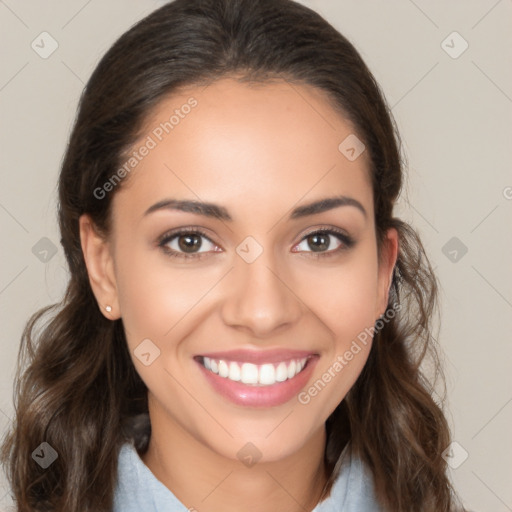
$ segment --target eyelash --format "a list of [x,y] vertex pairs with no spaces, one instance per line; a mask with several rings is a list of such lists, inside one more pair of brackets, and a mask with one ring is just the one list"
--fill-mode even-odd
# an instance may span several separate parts
[[[184,235],[195,234],[200,235],[207,239],[212,244],[216,245],[204,231],[199,228],[181,228],[177,230],[168,232],[161,236],[158,241],[158,245],[168,257],[189,259],[193,258],[199,260],[211,253],[210,252],[196,253],[181,253],[167,247],[167,244],[177,237]],[[307,257],[320,258],[330,257],[338,255],[341,251],[345,251],[351,248],[355,245],[355,240],[351,237],[342,231],[332,227],[326,228],[321,227],[305,234],[298,244],[311,235],[319,234],[332,235],[336,237],[343,245],[333,250],[322,252],[305,251],[311,256]]]

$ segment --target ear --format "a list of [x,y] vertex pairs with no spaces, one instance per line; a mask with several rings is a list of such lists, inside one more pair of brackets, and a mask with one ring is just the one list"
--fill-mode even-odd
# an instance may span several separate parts
[[392,282],[393,272],[398,255],[399,243],[399,238],[397,230],[394,228],[389,228],[382,246],[379,264],[378,275],[378,292],[376,306],[376,316],[379,317],[384,314],[387,308],[389,297],[389,292]]
[[[79,223],[81,246],[89,277],[90,285],[98,303],[102,313],[107,319],[114,320],[120,318],[117,288],[115,278],[112,251],[108,240],[95,229],[94,223],[88,214],[82,214],[79,219]],[[110,306],[111,310],[107,311],[106,306]]]

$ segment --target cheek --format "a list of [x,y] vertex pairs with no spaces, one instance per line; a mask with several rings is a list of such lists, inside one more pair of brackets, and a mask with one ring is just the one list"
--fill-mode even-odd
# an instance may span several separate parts
[[214,272],[202,271],[196,272],[185,269],[172,268],[166,264],[165,257],[160,255],[149,258],[147,252],[131,252],[127,258],[120,254],[118,258],[116,273],[119,300],[121,311],[129,345],[137,344],[144,338],[159,340],[163,342],[172,338],[176,327],[181,321],[199,302],[202,297],[211,289],[217,278]]
[[321,417],[325,419],[344,398],[359,376],[366,363],[372,343],[372,329],[375,324],[375,305],[377,294],[377,259],[370,247],[367,251],[360,251],[344,261],[337,267],[315,273],[315,281],[309,280],[308,305],[329,332],[330,345],[326,350],[315,372],[315,377],[311,387],[306,389],[299,397],[299,403],[305,405]]
[[[175,268],[171,269],[163,256],[150,254],[142,249],[132,248],[117,254],[116,275],[120,308],[128,347],[135,369],[148,388],[165,403],[168,396],[172,394],[178,410],[186,407],[186,402],[181,403],[182,393],[178,382],[183,382],[186,374],[191,368],[176,363],[183,360],[183,354],[179,354],[181,338],[186,338],[187,321],[193,314],[194,307],[211,286],[210,279],[195,277],[197,273]],[[146,352],[151,355],[144,361],[143,356]]]
[[316,316],[330,332],[332,338],[341,344],[349,342],[362,330],[375,324],[375,306],[377,295],[377,263],[372,250],[355,253],[338,265],[316,271],[312,279],[310,269],[306,280],[303,275],[300,281],[304,283],[300,293],[300,297],[307,297],[306,303]]

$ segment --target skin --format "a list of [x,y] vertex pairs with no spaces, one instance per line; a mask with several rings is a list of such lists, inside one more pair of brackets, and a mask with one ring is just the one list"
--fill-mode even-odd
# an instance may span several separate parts
[[[311,350],[321,355],[306,390],[348,349],[359,333],[372,326],[385,311],[398,248],[397,232],[390,228],[378,262],[372,191],[369,178],[367,151],[351,162],[338,150],[339,143],[355,131],[332,107],[320,90],[281,81],[253,86],[225,78],[205,88],[186,88],[162,101],[151,114],[141,140],[193,95],[199,104],[144,158],[113,197],[113,227],[107,240],[97,234],[87,214],[80,218],[81,241],[92,288],[103,313],[109,319],[122,318],[133,363],[147,386],[152,433],[148,452],[142,457],[145,464],[185,505],[198,511],[291,511],[313,510],[327,477],[323,462],[326,437],[324,423],[355,382],[367,361],[371,341],[306,406],[293,399],[280,406],[265,408],[236,406],[217,394],[206,382],[192,356],[214,350],[287,348]],[[158,238],[173,228],[203,227],[211,241],[202,238],[202,259],[170,258],[158,245]],[[166,198],[200,200],[224,206],[234,220],[226,221],[166,208],[144,216],[150,206]],[[335,195],[351,196],[362,204],[367,214],[352,206],[343,206],[303,218],[288,220],[290,209]],[[343,230],[355,240],[355,246],[335,251],[343,243],[330,234],[329,256],[318,257],[306,235],[312,230],[331,227]],[[250,235],[264,248],[262,254],[250,265],[236,253],[236,247]],[[160,356],[147,367],[132,353],[146,337],[160,349]],[[249,441],[261,452],[261,460],[247,468],[236,455]],[[166,245],[179,250],[177,237]]]

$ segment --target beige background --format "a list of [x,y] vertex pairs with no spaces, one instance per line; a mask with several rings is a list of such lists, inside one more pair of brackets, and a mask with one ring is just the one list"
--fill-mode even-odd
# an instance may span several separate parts
[[[512,100],[512,1],[478,0],[459,2],[397,0],[389,1],[302,0],[325,17],[355,44],[384,90],[400,128],[410,166],[406,194],[401,200],[399,213],[419,230],[442,284],[442,320],[439,340],[444,350],[449,398],[448,418],[459,446],[453,450],[451,476],[468,510],[500,512],[512,510],[512,443],[510,434],[512,423],[511,333],[512,329],[512,164]],[[13,375],[21,331],[30,314],[38,308],[59,300],[67,277],[56,221],[56,179],[81,90],[102,53],[133,23],[163,3],[152,0],[76,0],[70,1],[0,0],[2,63],[0,71],[1,145],[0,223],[2,232],[2,263],[0,267],[0,302],[2,326],[0,370],[0,428],[3,433],[13,412],[12,397]],[[58,44],[58,49],[45,60],[30,45],[45,30]],[[31,250],[45,236],[58,248],[54,257],[43,263]],[[4,482],[0,487],[0,509],[6,510],[9,502]]]

